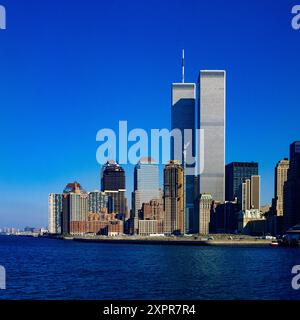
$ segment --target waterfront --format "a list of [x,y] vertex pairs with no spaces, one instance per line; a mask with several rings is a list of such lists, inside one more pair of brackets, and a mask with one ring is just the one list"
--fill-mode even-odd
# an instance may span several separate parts
[[206,247],[154,245],[140,245],[88,243],[41,238],[8,237],[2,236],[0,240],[0,264],[6,268],[7,276],[7,290],[0,290],[0,299],[300,299],[300,291],[296,291],[291,288],[291,270],[293,266],[300,263],[300,250],[295,248],[247,247]]

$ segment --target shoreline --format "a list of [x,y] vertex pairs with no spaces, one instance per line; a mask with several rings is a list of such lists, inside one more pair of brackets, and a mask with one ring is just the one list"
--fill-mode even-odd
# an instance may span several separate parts
[[62,240],[70,240],[78,242],[95,243],[119,244],[142,245],[167,245],[198,246],[225,246],[238,247],[242,246],[249,247],[254,246],[269,247],[271,242],[270,240],[246,240],[248,239],[242,240],[198,240],[190,239],[192,240],[184,239],[121,239],[119,238],[117,239],[89,238],[75,237],[70,238],[65,238]]
[[161,245],[200,246],[216,246],[239,247],[269,247],[272,242],[271,240],[250,238],[242,239],[221,239],[207,240],[183,238],[150,238],[143,237],[139,238],[131,238],[97,237],[67,236],[57,235],[44,235],[36,237],[37,236],[21,235],[6,235],[8,236],[23,237],[42,238],[58,240],[69,241],[81,242],[88,243],[96,243],[119,244],[142,245]]

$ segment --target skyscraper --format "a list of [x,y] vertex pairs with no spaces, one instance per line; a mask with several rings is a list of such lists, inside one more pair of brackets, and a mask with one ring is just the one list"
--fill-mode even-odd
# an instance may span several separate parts
[[62,232],[69,234],[82,234],[87,231],[88,205],[88,195],[78,182],[77,182],[67,184],[67,185],[63,192],[62,198],[63,210],[63,228]]
[[261,191],[260,184],[260,176],[258,175],[253,175],[251,178],[251,209],[255,209],[260,210],[260,189]]
[[277,163],[275,170],[275,188],[274,192],[275,206],[275,212],[277,216],[283,216],[284,212],[284,188],[286,184],[288,177],[289,164],[289,160],[285,158]]
[[113,160],[109,160],[102,168],[101,177],[101,185],[102,191],[115,191],[124,190],[126,189],[125,178],[125,172],[123,168],[117,163]]
[[134,222],[134,232],[136,232],[138,225],[138,216],[139,212],[142,208],[143,203],[147,203],[154,199],[159,200],[161,196],[159,186],[159,170],[158,166],[153,159],[147,157],[143,157],[136,165],[134,171],[134,190],[132,196],[132,210]]
[[233,201],[236,197],[241,203],[241,187],[242,183],[249,179],[254,175],[258,175],[258,163],[254,162],[233,162],[226,165],[226,170],[225,168],[226,176],[226,189],[225,195],[226,201]]
[[260,210],[260,176],[256,175],[255,176],[251,176],[251,179],[246,179],[244,183],[242,185],[242,210],[244,211],[253,209],[258,210]]
[[287,183],[285,188],[284,201],[285,229],[287,229],[299,223],[300,223],[300,189],[300,141],[296,141],[290,145],[290,166],[288,172],[288,176]]
[[164,227],[165,233],[170,234],[175,233],[180,234],[184,234],[185,230],[184,201],[184,173],[182,167],[178,161],[171,161],[164,167],[164,191],[163,195],[165,216],[164,221]]
[[200,189],[200,194],[210,194],[215,201],[221,202],[225,202],[225,121],[226,87],[226,72],[221,70],[202,70],[199,75],[199,128],[204,130],[204,145],[200,145],[199,152],[204,152],[204,163],[200,164],[203,169],[200,175],[199,183]]
[[60,194],[50,193],[48,199],[48,229],[49,233],[54,234],[60,234],[62,229],[62,194]]
[[[195,94],[195,83],[184,83],[184,55],[183,53],[182,74],[182,83],[172,83],[172,98],[171,121],[171,126],[172,130],[179,129],[182,137],[181,146],[172,144],[172,150],[171,159],[179,161],[182,165],[185,173],[184,190],[185,224],[186,229],[185,232],[193,232],[195,222],[194,197],[194,187],[195,165],[192,158],[195,157],[195,101],[196,97]],[[190,130],[190,135],[188,135],[186,130]]]
[[245,182],[242,183],[242,209],[243,211],[250,210],[251,208],[251,181],[250,179],[246,179]]
[[101,174],[101,189],[108,197],[108,213],[116,213],[121,215],[124,219],[128,218],[128,210],[127,199],[125,195],[126,191],[125,171],[115,160],[110,160],[103,166]]
[[210,219],[212,210],[213,200],[211,196],[206,194],[201,194],[199,200],[199,234],[203,234],[205,235],[209,234],[210,228]]

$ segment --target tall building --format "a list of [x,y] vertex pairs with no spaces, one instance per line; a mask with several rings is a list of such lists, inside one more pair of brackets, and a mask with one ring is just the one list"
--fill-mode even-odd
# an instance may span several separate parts
[[50,193],[48,199],[48,229],[49,233],[54,234],[60,234],[62,230],[62,194]]
[[211,196],[212,195],[205,194],[201,194],[199,200],[199,234],[201,234],[205,235],[209,234],[210,228],[210,219],[212,210],[213,200]]
[[233,201],[237,198],[241,202],[241,189],[242,183],[249,179],[254,175],[258,175],[258,162],[233,162],[228,164],[227,163],[225,170],[226,176],[225,178],[226,182],[225,195],[226,201]]
[[252,180],[248,179],[242,184],[242,210],[244,211],[253,209],[260,210],[260,175],[256,175],[251,177],[251,179]]
[[245,182],[242,183],[242,209],[243,211],[250,210],[251,208],[251,181],[250,179],[246,179]]
[[125,172],[123,168],[115,161],[114,160],[110,160],[102,167],[101,178],[101,183],[102,191],[113,191],[126,190],[125,176]]
[[108,213],[116,213],[124,217],[124,219],[128,219],[128,207],[126,195],[126,189],[125,172],[123,168],[119,164],[113,160],[110,160],[103,166],[101,174],[101,189],[108,197]]
[[78,182],[69,183],[64,190],[62,195],[63,215],[63,228],[62,232],[69,234],[82,234],[87,232],[88,208],[88,195]]
[[105,193],[108,197],[108,212],[111,213],[115,213],[122,217],[122,220],[125,220],[129,218],[128,215],[128,204],[126,196],[125,190],[120,190],[118,191],[105,191]]
[[104,192],[102,192],[97,190],[88,193],[88,209],[89,213],[99,213],[103,211],[103,209],[107,209],[108,207],[108,195]]
[[204,152],[204,163],[200,163],[200,165],[203,169],[199,177],[200,194],[210,194],[215,201],[220,202],[225,202],[225,145],[226,93],[226,72],[222,70],[201,70],[199,76],[199,84],[198,82],[199,94],[198,98],[199,104],[199,128],[204,130],[204,145],[199,145],[199,153]]
[[260,186],[260,182],[261,180],[259,175],[253,175],[251,178],[251,209],[255,209],[260,210],[260,190],[261,190]]
[[275,212],[277,216],[283,216],[284,212],[284,188],[288,178],[289,162],[289,160],[285,158],[277,163],[275,170],[275,188],[274,192],[275,206]]
[[300,223],[300,163],[300,141],[296,141],[290,145],[290,165],[288,171],[288,177],[287,182],[285,187],[284,198],[284,207],[285,225],[285,229],[288,229],[299,223]]
[[138,223],[139,215],[138,217],[139,212],[142,208],[143,203],[147,203],[154,199],[159,200],[161,196],[159,186],[159,170],[158,166],[153,159],[147,157],[143,157],[136,165],[134,171],[134,190],[132,196],[132,207],[134,226],[134,232],[136,232],[138,228]]
[[185,226],[184,203],[184,173],[182,167],[178,161],[171,161],[164,167],[164,193],[163,195],[165,216],[164,221],[164,227],[165,233],[170,234],[176,233],[179,234],[184,234],[186,229]]
[[[195,218],[194,201],[194,187],[195,163],[192,158],[195,157],[195,101],[196,103],[195,83],[184,83],[184,55],[183,53],[182,74],[182,83],[172,83],[172,96],[171,119],[171,126],[172,130],[179,129],[182,137],[181,144],[172,144],[172,150],[171,159],[179,161],[182,165],[185,173],[184,190],[185,224],[186,229],[185,232],[189,233],[194,231]],[[187,135],[185,130],[189,130],[191,134]]]

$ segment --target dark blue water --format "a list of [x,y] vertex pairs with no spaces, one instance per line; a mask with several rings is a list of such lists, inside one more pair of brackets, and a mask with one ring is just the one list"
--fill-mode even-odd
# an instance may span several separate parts
[[6,268],[7,276],[7,290],[0,290],[0,299],[300,299],[300,291],[293,290],[291,286],[292,275],[291,270],[293,265],[300,264],[300,249],[280,248],[207,247],[166,246],[103,244],[93,244],[37,238],[5,237],[1,236],[0,241],[0,264]]

